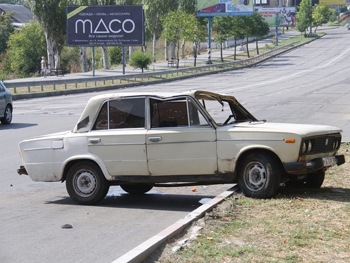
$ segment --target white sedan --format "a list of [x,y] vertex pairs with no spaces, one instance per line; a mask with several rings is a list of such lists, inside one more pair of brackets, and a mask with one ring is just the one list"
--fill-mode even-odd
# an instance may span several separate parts
[[203,91],[191,91],[184,93],[120,93],[96,96],[89,100],[79,120],[73,130],[34,138],[20,142],[19,147],[23,165],[18,170],[18,174],[28,174],[33,181],[47,182],[66,181],[66,187],[71,199],[80,204],[94,204],[104,199],[111,185],[119,185],[127,192],[133,194],[143,194],[155,186],[233,183],[237,183],[246,197],[269,198],[277,194],[281,184],[288,183],[302,187],[318,188],[322,185],[327,168],[344,163],[344,155],[336,155],[341,143],[341,129],[332,126],[269,123],[264,120],[258,120],[250,113],[232,96]]

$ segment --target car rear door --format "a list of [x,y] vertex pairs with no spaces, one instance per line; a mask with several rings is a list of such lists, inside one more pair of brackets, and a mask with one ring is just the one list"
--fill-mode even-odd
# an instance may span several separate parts
[[145,139],[146,130],[145,125],[145,98],[126,98],[124,99],[112,100],[105,103],[101,109],[92,130],[87,137],[88,150],[102,160],[108,171],[111,176],[124,175],[149,175],[147,163]]

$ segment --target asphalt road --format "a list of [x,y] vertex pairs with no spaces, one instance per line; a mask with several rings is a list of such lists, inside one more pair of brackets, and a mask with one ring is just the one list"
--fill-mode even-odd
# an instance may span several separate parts
[[[66,192],[64,183],[35,183],[25,176],[17,175],[16,170],[20,164],[17,145],[20,140],[38,135],[72,129],[88,98],[99,93],[93,93],[16,101],[13,123],[8,126],[0,125],[1,144],[0,159],[0,226],[0,262],[6,263],[27,262],[111,262],[171,224],[184,217],[203,202],[232,186],[224,185],[205,187],[197,187],[197,192],[192,192],[190,188],[154,188],[151,193],[139,198],[125,194],[119,187],[112,187],[106,199],[97,206],[80,206],[73,203]],[[151,90],[168,90],[183,91],[191,89],[201,89],[232,94],[252,112],[257,118],[275,122],[326,124],[340,127],[344,130],[343,141],[350,141],[350,110],[349,63],[350,49],[348,45],[350,38],[349,31],[345,28],[328,29],[325,37],[270,60],[256,67],[239,70],[153,86],[132,87],[132,91]],[[74,228],[66,229],[60,227],[65,224],[70,224]]]

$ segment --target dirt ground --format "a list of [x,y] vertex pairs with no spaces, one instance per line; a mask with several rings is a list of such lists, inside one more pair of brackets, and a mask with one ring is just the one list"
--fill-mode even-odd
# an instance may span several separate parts
[[[343,143],[337,154],[345,154],[346,164],[330,168],[326,173],[326,178],[320,190],[282,188],[280,193],[277,197],[266,200],[247,198],[240,193],[236,193],[190,226],[183,232],[160,247],[143,263],[190,262],[236,262],[285,262],[292,263],[307,262],[328,263],[332,262],[341,263],[350,262],[350,143]],[[227,255],[227,248],[234,250],[240,247],[240,252],[233,258]],[[206,253],[215,246],[215,252]],[[250,249],[244,249],[247,245]],[[235,226],[235,222],[240,226]]]

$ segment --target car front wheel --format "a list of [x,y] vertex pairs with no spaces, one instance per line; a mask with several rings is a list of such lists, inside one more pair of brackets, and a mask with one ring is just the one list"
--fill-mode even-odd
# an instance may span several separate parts
[[104,199],[109,189],[109,184],[103,175],[101,170],[96,164],[89,162],[84,161],[84,162],[77,163],[70,168],[67,174],[66,181],[66,185],[67,191],[70,196],[73,200],[79,204],[86,205],[90,205],[98,203]]
[[308,189],[309,188],[317,189],[321,187],[324,181],[325,175],[325,171],[321,170],[318,171],[307,175],[305,185]]
[[12,108],[10,106],[6,106],[5,113],[4,111],[4,116],[1,120],[1,123],[4,124],[10,124],[12,120]]
[[245,196],[259,198],[270,198],[277,194],[279,188],[281,177],[281,170],[276,159],[271,156],[267,154],[259,153],[250,153],[240,162],[238,174],[238,184],[242,191]]

